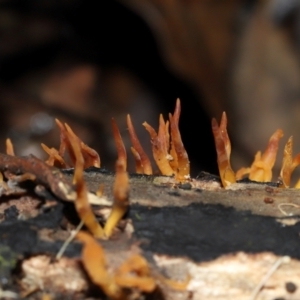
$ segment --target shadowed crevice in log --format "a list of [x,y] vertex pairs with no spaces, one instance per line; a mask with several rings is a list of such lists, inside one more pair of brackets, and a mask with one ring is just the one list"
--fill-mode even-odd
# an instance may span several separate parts
[[188,257],[198,262],[203,261],[211,260],[221,255],[241,251],[249,253],[257,253],[267,251],[271,251],[276,254],[281,255],[288,255],[295,258],[300,258],[300,241],[299,237],[300,227],[299,223],[293,226],[285,226],[275,220],[274,218],[255,215],[248,212],[237,211],[232,208],[227,208],[221,205],[192,204],[184,207],[167,207],[153,208],[137,205],[132,205],[130,209],[130,217],[133,221],[136,237],[144,241],[142,248],[155,253],[173,256],[181,256]]

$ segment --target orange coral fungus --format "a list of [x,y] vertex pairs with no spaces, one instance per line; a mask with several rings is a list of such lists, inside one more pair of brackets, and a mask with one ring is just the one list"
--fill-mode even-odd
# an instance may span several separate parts
[[261,151],[258,151],[255,156],[254,161],[250,168],[246,168],[242,169],[238,172],[240,177],[249,173],[249,179],[255,181],[263,182],[267,182],[272,180],[272,169],[274,165],[276,158],[278,149],[279,141],[283,136],[283,131],[279,128],[271,137],[269,141],[268,146],[262,156]]
[[134,147],[131,147],[131,151],[133,155],[135,161],[135,165],[136,173],[139,174],[143,174],[143,167],[140,155],[139,154],[135,149]]
[[217,155],[217,159],[220,176],[223,186],[226,187],[233,183],[237,182],[236,181],[234,172],[231,167],[230,162],[231,146],[229,137],[227,131],[227,117],[225,112],[223,112],[220,124],[220,127],[214,117],[212,120],[212,129],[214,137]]
[[60,129],[60,143],[59,156],[63,156],[65,152],[65,150],[67,150],[71,160],[74,165],[76,162],[75,156],[73,152],[72,148],[70,145],[70,138],[71,136],[77,140],[79,144],[80,148],[81,151],[84,158],[84,168],[88,168],[88,167],[92,166],[100,168],[100,158],[97,152],[93,149],[88,146],[80,140],[78,136],[75,135],[75,134],[68,124],[63,125],[57,118],[56,121],[57,124]]
[[76,210],[80,218],[84,223],[85,225],[90,231],[94,236],[100,238],[104,236],[104,231],[100,224],[97,221],[88,200],[87,192],[87,188],[83,178],[84,160],[81,152],[79,139],[76,138],[76,136],[70,135],[68,139],[70,143],[71,148],[76,160],[75,166],[74,177],[74,182],[76,186],[76,190],[77,196],[75,203]]
[[49,158],[44,162],[50,166],[56,166],[60,168],[67,168],[68,166],[64,160],[60,155],[58,151],[54,148],[50,148],[45,145],[46,144],[41,143],[41,145],[43,149],[49,156]]
[[112,124],[113,134],[117,150],[118,156],[118,161],[122,163],[126,171],[127,167],[127,156],[125,147],[119,130],[117,125],[114,119],[112,118],[111,122]]
[[106,236],[110,237],[115,227],[121,218],[123,217],[127,210],[129,203],[129,178],[122,161],[117,161],[116,166],[116,176],[115,180],[113,194],[114,192],[114,201],[111,213],[105,225],[104,231]]
[[8,155],[15,156],[13,144],[12,145],[11,139],[7,138],[6,141],[6,154]]
[[166,125],[162,115],[160,113],[158,135],[155,131],[152,126],[151,126],[146,122],[143,123],[143,125],[149,133],[151,138],[153,156],[158,167],[162,174],[162,175],[171,176],[175,173],[174,172],[170,164],[170,160],[172,159],[171,155],[168,153],[169,149],[169,138]]
[[[143,123],[143,125],[149,133],[151,138],[153,156],[158,167],[163,175],[171,176],[175,174],[176,180],[181,181],[185,181],[190,178],[190,165],[187,153],[182,142],[181,137],[179,130],[179,119],[181,110],[180,101],[181,100],[177,99],[174,114],[175,115],[169,114],[170,123],[164,121],[163,117],[164,116],[160,115],[159,120],[159,126],[158,133],[146,122]],[[170,130],[171,134],[169,134],[169,123],[170,125]],[[171,144],[170,141],[170,135],[171,137]]]
[[93,237],[82,231],[77,234],[77,239],[84,243],[82,258],[83,265],[94,284],[98,285],[109,298],[115,300],[124,300],[130,298],[124,289],[133,288],[141,292],[152,292],[156,287],[155,279],[150,275],[150,269],[146,260],[141,256],[137,254],[132,256],[119,267],[114,274],[110,274],[107,269],[107,265],[103,248],[101,246]]
[[114,277],[116,283],[120,286],[127,288],[136,288],[142,291],[147,292],[151,292],[156,288],[156,283],[153,277],[151,276],[149,267],[147,262],[145,258],[137,254],[132,256],[120,266],[116,273]]
[[283,187],[289,188],[288,187],[290,186],[291,176],[291,175],[294,170],[300,163],[300,153],[296,155],[293,160],[292,154],[293,156],[293,137],[291,136],[285,146],[284,150],[282,166],[280,174],[282,181]]
[[82,261],[85,268],[89,276],[93,282],[100,287],[109,298],[114,299],[122,299],[124,295],[122,290],[113,279],[113,277],[108,273],[107,268],[104,251],[100,244],[90,235],[82,231],[77,234],[77,239],[84,243],[82,254]]
[[[171,142],[172,144],[171,149],[174,148],[174,152],[176,153],[177,160],[176,175],[176,179],[180,181],[184,181],[190,178],[190,165],[187,153],[182,142],[182,141],[179,129],[179,119],[181,111],[181,106],[180,101],[181,100],[177,99],[175,109],[173,116],[169,113],[170,126],[171,138]],[[171,154],[172,156],[172,152],[171,150]]]
[[143,173],[147,175],[151,175],[152,174],[152,170],[151,163],[147,155],[144,151],[139,141],[134,129],[129,113],[127,116],[127,124],[130,137],[132,145],[135,150],[139,155],[143,169]]

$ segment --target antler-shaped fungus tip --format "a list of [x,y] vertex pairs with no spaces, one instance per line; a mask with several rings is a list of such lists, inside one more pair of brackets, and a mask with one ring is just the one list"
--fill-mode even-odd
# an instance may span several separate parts
[[181,137],[179,129],[179,120],[181,109],[180,101],[181,100],[177,99],[175,108],[174,115],[170,114],[169,115],[171,138],[172,143],[170,152],[173,157],[172,151],[176,153],[177,161],[177,172],[175,172],[176,179],[180,181],[185,181],[189,179],[190,177],[190,163],[188,157],[188,155],[184,147]]
[[271,181],[272,179],[272,169],[275,163],[276,158],[279,144],[279,140],[283,137],[283,131],[279,128],[271,137],[269,140],[267,147],[265,151],[261,156],[260,152],[255,156],[255,160],[251,166],[249,177],[250,180],[265,182]]
[[[77,140],[80,146],[80,149],[84,159],[84,169],[92,166],[98,168],[100,168],[101,165],[100,158],[99,154],[93,149],[88,146],[78,137],[67,123],[65,123],[66,133],[67,139],[70,140],[70,136]],[[69,151],[70,158],[72,155],[72,151]]]
[[217,160],[219,171],[220,176],[223,186],[226,187],[233,183],[237,182],[236,181],[235,175],[231,167],[230,162],[230,152],[231,148],[230,145],[230,141],[227,132],[227,117],[224,112],[221,119],[220,128],[215,118],[212,119],[212,130],[214,138],[217,155]]
[[288,140],[285,146],[284,150],[282,166],[280,173],[280,176],[282,180],[283,186],[283,187],[287,188],[290,186],[291,176],[294,170],[300,163],[300,153],[298,154],[293,158],[293,137],[291,136]]
[[153,156],[156,163],[158,167],[162,174],[162,175],[171,176],[174,174],[172,167],[170,166],[169,159],[170,155],[168,153],[168,137],[166,134],[166,129],[164,121],[162,115],[160,115],[160,121],[158,133],[157,135],[156,131],[146,122],[144,122],[143,125],[148,132],[149,132],[151,139]]
[[6,141],[6,154],[8,155],[15,156],[14,149],[12,142],[10,138],[7,138]]
[[119,220],[123,217],[127,210],[129,203],[129,178],[124,165],[121,161],[117,161],[116,166],[116,175],[113,192],[114,194],[114,201],[111,213],[105,225],[104,230],[106,237],[110,237]]
[[147,175],[152,175],[152,168],[150,160],[144,150],[139,141],[135,131],[129,113],[127,116],[127,124],[130,137],[132,145],[135,150],[139,155],[141,160],[141,162],[143,169],[143,173]]
[[96,218],[88,201],[87,192],[87,188],[83,178],[84,160],[80,148],[79,142],[76,138],[76,136],[70,135],[69,138],[70,145],[74,153],[76,162],[75,165],[74,179],[73,180],[76,186],[77,197],[75,201],[75,207],[78,214],[80,218],[93,235],[98,238],[104,238],[104,231],[100,224],[98,223]]
[[118,127],[116,122],[113,117],[111,120],[113,134],[115,142],[118,155],[118,161],[122,163],[126,171],[127,167],[127,155],[126,151],[121,135]]

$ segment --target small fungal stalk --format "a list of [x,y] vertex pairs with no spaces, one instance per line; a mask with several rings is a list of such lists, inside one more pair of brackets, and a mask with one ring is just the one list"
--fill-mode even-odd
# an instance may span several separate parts
[[283,131],[279,128],[271,137],[268,143],[268,146],[262,155],[260,150],[256,154],[253,162],[250,168],[242,168],[238,173],[240,177],[246,174],[249,174],[249,179],[253,181],[263,182],[267,182],[272,180],[272,169],[275,163],[276,158],[280,139],[283,137]]
[[285,146],[284,150],[282,166],[280,173],[280,175],[282,182],[282,187],[286,188],[290,187],[291,177],[292,174],[295,169],[300,163],[300,153],[298,154],[293,158],[293,137],[291,136]]
[[75,168],[73,181],[75,185],[76,189],[77,197],[75,201],[75,207],[78,214],[80,218],[84,224],[95,237],[100,238],[104,238],[104,231],[102,227],[98,222],[88,201],[87,190],[86,184],[83,177],[84,163],[84,159],[81,150],[80,146],[79,141],[76,136],[70,135],[68,141],[69,139],[70,146],[74,154],[75,160]]
[[220,127],[215,118],[212,119],[212,130],[215,142],[219,172],[223,187],[227,187],[232,184],[236,182],[235,174],[231,167],[230,160],[231,149],[231,145],[229,137],[227,131],[227,117],[225,112],[223,112],[220,124]]
[[129,179],[128,174],[125,169],[125,167],[122,161],[118,160],[116,164],[116,174],[114,186],[113,191],[114,197],[114,201],[111,213],[106,223],[104,228],[104,232],[106,237],[110,237],[112,234],[114,229],[118,223],[126,213],[129,205]]
[[175,155],[177,162],[175,179],[181,182],[187,181],[190,177],[190,163],[188,157],[188,155],[184,147],[179,129],[179,119],[181,111],[181,106],[180,101],[181,100],[177,99],[175,109],[173,116],[169,113],[170,127],[171,145],[171,149],[170,154],[172,155],[175,151],[176,155],[176,157]]
[[[127,124],[131,142],[133,146],[131,149],[135,159],[137,168],[137,173],[139,172],[148,175],[152,175],[152,168],[150,160],[139,141],[139,140],[137,136],[133,125],[129,113],[127,116]],[[140,172],[142,168],[143,172]]]
[[[177,99],[175,110],[173,115],[169,114],[169,122],[165,122],[162,115],[160,115],[159,120],[159,126],[158,133],[146,122],[143,123],[143,125],[150,135],[152,146],[152,150],[154,159],[159,169],[163,175],[170,176],[175,175],[175,180],[182,182],[186,181],[190,179],[190,165],[187,153],[184,147],[181,137],[179,129],[179,120],[181,109],[180,101],[181,100]],[[169,131],[169,126],[170,128],[170,134]]]
[[70,137],[71,137],[77,140],[80,147],[80,149],[84,159],[84,169],[93,166],[99,168],[100,168],[101,164],[99,154],[93,149],[88,146],[82,141],[80,139],[73,131],[69,125],[65,123],[64,126],[57,118],[56,121],[57,124],[60,129],[60,147],[58,153],[62,158],[64,156],[66,149],[73,164],[74,166],[76,162],[76,160],[75,155],[72,148],[70,144]]

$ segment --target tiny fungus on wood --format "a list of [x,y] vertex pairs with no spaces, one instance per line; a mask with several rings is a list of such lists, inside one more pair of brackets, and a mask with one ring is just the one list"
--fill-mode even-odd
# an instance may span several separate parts
[[291,136],[285,146],[284,150],[282,166],[280,173],[281,178],[283,186],[283,187],[287,188],[290,187],[291,176],[294,170],[300,163],[300,153],[298,154],[293,158],[293,137]]
[[152,168],[150,160],[140,143],[135,131],[129,113],[127,116],[127,123],[128,129],[130,136],[131,141],[135,152],[137,152],[140,158],[141,164],[143,169],[143,173],[147,175],[151,175],[152,173]]
[[[175,179],[179,182],[184,182],[190,179],[190,165],[187,152],[184,147],[181,137],[179,129],[179,120],[181,109],[180,99],[177,99],[174,114],[169,114],[169,119],[170,123],[165,121],[161,113],[159,119],[159,124],[158,133],[146,122],[143,123],[143,125],[149,133],[151,139],[153,156],[156,163],[162,175],[171,176],[175,175]],[[170,128],[170,134],[169,131],[169,126]]]
[[80,146],[79,141],[74,135],[70,135],[68,139],[76,160],[75,165],[74,179],[73,181],[76,187],[77,198],[75,202],[75,206],[78,214],[80,218],[84,223],[85,225],[95,237],[100,238],[104,238],[104,230],[98,222],[88,201],[87,194],[87,188],[84,179],[83,180],[84,160],[83,155],[82,155]]
[[114,119],[114,118],[111,119],[113,134],[114,138],[118,155],[118,160],[123,166],[126,172],[127,168],[127,156],[126,149],[123,142],[119,129]]
[[220,127],[215,118],[212,119],[212,129],[215,142],[216,149],[217,155],[217,159],[220,177],[223,185],[225,188],[231,184],[236,182],[235,174],[231,167],[230,161],[231,147],[230,140],[227,131],[227,117],[225,112],[223,112],[220,124]]
[[7,155],[15,156],[13,144],[12,145],[11,139],[7,138],[6,141],[6,151]]
[[127,211],[129,204],[129,178],[122,160],[118,160],[116,164],[116,172],[114,185],[113,192],[114,196],[114,200],[111,213],[105,225],[104,230],[106,237],[110,237],[112,234],[114,228],[115,228],[119,221],[124,215]]
[[[14,149],[10,139],[6,140],[6,154],[0,154],[0,181],[2,188],[9,189],[7,182],[12,178],[19,181],[29,180],[44,187],[52,192],[52,196],[64,201],[73,201],[78,216],[86,228],[77,234],[77,239],[83,243],[82,258],[82,263],[90,279],[111,299],[132,299],[127,297],[132,291],[134,297],[138,298],[143,293],[152,293],[157,287],[157,281],[174,289],[186,291],[189,281],[189,277],[183,283],[167,279],[151,270],[146,259],[140,254],[135,251],[115,270],[108,269],[104,251],[97,239],[108,239],[112,237],[119,222],[125,216],[130,204],[129,192],[130,188],[127,161],[127,154],[120,131],[114,119],[110,120],[117,151],[116,165],[113,189],[113,203],[107,201],[103,206],[111,206],[111,212],[103,228],[96,218],[91,204],[100,204],[96,201],[110,190],[101,182],[97,183],[99,188],[96,194],[89,193],[84,178],[84,169],[92,166],[97,168],[101,167],[100,156],[96,151],[88,146],[76,135],[68,124],[55,120],[60,130],[60,145],[58,150],[42,144],[42,148],[49,155],[45,162],[31,155],[27,157],[14,156]],[[159,124],[157,130],[146,122],[142,124],[150,136],[154,160],[160,172],[163,176],[154,178],[155,184],[165,184],[173,188],[181,188],[180,192],[175,189],[168,194],[174,196],[180,196],[203,183],[199,180],[190,178],[190,164],[187,152],[183,144],[179,128],[179,120],[181,112],[181,102],[177,99],[174,113],[168,115],[169,119],[165,120],[162,114],[159,115]],[[258,151],[251,166],[246,168],[242,168],[235,173],[230,165],[231,145],[227,130],[227,116],[224,111],[219,125],[214,117],[211,124],[215,143],[220,179],[225,189],[246,175],[253,181],[267,182],[272,180],[272,171],[277,155],[279,142],[283,136],[283,132],[280,128],[272,135],[264,153]],[[127,126],[132,145],[131,150],[135,160],[136,173],[153,175],[151,163],[140,143],[129,115],[127,115]],[[293,158],[293,137],[290,137],[285,145],[280,175],[283,188],[289,188],[293,171],[300,163],[300,153]],[[275,189],[267,187],[265,191],[269,195],[261,199],[262,205],[272,207],[276,202]],[[73,185],[59,169],[74,167]],[[285,205],[299,207],[295,204],[289,203],[280,203],[277,208],[284,214],[288,214],[280,208]],[[217,189],[220,189],[220,182],[216,179]],[[300,189],[300,179],[295,187]],[[150,176],[146,179],[152,180],[154,176]]]
[[174,175],[175,172],[171,166],[170,161],[174,159],[169,153],[170,146],[169,141],[169,134],[168,136],[166,125],[162,115],[160,115],[159,120],[159,126],[158,133],[146,122],[143,123],[143,125],[149,133],[151,138],[153,156],[156,163],[162,175],[170,176]]
[[190,165],[187,152],[186,151],[183,144],[180,133],[179,128],[179,119],[181,111],[181,106],[180,101],[181,100],[177,99],[175,109],[173,116],[169,114],[171,137],[171,149],[175,149],[171,152],[171,156],[175,151],[177,160],[176,172],[177,171],[175,176],[177,180],[181,182],[184,181],[188,180],[190,177]]
[[52,147],[52,148],[47,147],[45,144],[41,143],[41,145],[43,149],[49,156],[49,158],[44,162],[50,166],[55,166],[61,168],[65,168],[69,167],[68,165],[63,158],[59,153],[58,150]]
[[239,171],[239,176],[242,176],[249,173],[249,179],[255,181],[263,182],[267,182],[272,180],[272,169],[275,163],[276,158],[279,144],[279,140],[283,137],[283,131],[279,128],[271,137],[269,141],[266,150],[262,155],[260,150],[256,154],[253,162],[250,168],[244,168]]

